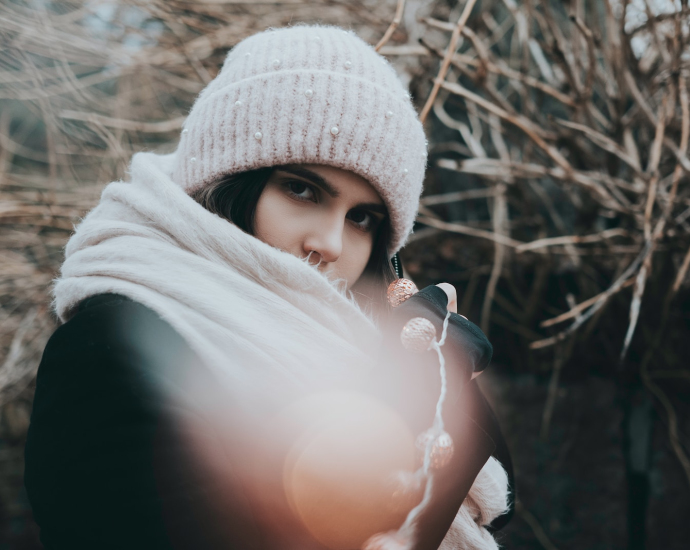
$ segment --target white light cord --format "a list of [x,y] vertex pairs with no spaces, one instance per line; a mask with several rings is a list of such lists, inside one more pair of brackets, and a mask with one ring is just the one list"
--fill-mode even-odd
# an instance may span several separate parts
[[404,536],[409,541],[413,540],[414,528],[414,523],[430,501],[433,487],[433,472],[430,473],[431,451],[436,438],[444,431],[444,424],[442,416],[443,406],[447,391],[447,378],[445,366],[445,360],[441,348],[444,344],[446,340],[449,321],[451,312],[449,311],[444,320],[441,338],[437,341],[433,342],[430,347],[438,353],[441,382],[441,390],[436,406],[435,418],[431,429],[432,437],[427,441],[424,452],[424,459],[421,473],[426,479],[425,489],[423,498],[419,504],[409,512],[404,524],[399,528],[398,533]]

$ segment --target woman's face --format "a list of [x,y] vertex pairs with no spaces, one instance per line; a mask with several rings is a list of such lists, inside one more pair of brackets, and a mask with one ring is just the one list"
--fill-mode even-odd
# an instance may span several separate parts
[[270,177],[257,203],[252,234],[268,244],[302,258],[310,255],[310,263],[319,264],[320,270],[332,277],[345,280],[349,289],[362,274],[370,258],[377,230],[381,223],[386,223],[386,209],[379,195],[365,179],[351,172],[342,169],[320,165],[295,164],[277,168]]

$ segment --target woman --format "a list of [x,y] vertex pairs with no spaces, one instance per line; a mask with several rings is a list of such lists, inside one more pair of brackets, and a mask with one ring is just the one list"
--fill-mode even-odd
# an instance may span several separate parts
[[[455,290],[448,284],[422,290],[391,312],[384,301],[385,289],[394,278],[390,258],[405,242],[414,222],[426,163],[425,138],[409,98],[388,63],[353,34],[333,27],[301,26],[260,33],[241,42],[229,54],[220,73],[199,96],[185,124],[177,151],[169,156],[141,152],[133,157],[130,183],[112,182],[72,236],[54,293],[56,311],[63,323],[48,343],[40,367],[26,454],[26,483],[45,548],[439,548],[495,548],[490,531],[501,524],[506,505],[506,474],[491,453],[510,471],[509,458],[490,410],[471,380],[490,360],[491,346],[476,326],[456,314]],[[434,472],[417,469],[414,437],[438,419],[439,358],[448,362],[447,399],[441,411],[456,451]],[[434,351],[409,352],[400,345],[401,328],[417,316],[432,322],[438,335]],[[428,463],[432,444],[421,449]]]

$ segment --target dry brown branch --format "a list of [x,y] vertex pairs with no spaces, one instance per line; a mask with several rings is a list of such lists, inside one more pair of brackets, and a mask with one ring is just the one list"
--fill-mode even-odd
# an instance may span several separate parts
[[94,123],[107,127],[115,128],[130,131],[135,131],[149,133],[166,133],[181,129],[186,117],[178,117],[174,119],[157,122],[141,122],[115,118],[99,115],[95,113],[86,113],[67,110],[60,111],[61,118],[69,120],[76,120]]
[[540,523],[532,513],[524,507],[520,501],[516,501],[515,508],[517,513],[528,525],[534,534],[540,545],[546,550],[558,550],[556,546],[549,539]]
[[629,232],[625,229],[615,228],[603,231],[597,234],[581,236],[566,236],[541,239],[520,245],[516,248],[516,252],[525,252],[553,246],[560,246],[570,244],[581,244],[597,242],[619,236],[629,236]]
[[504,179],[519,178],[523,179],[536,178],[547,176],[559,180],[572,182],[581,185],[597,194],[608,208],[626,212],[630,210],[614,200],[602,183],[610,187],[618,187],[629,188],[626,184],[599,172],[572,171],[568,172],[558,167],[552,168],[537,164],[526,164],[514,162],[505,162],[501,160],[480,157],[468,159],[460,163],[456,161],[447,159],[439,159],[438,166],[448,169],[460,171],[465,173],[478,175],[493,179]]
[[421,45],[408,44],[410,45],[390,46],[391,45],[383,46],[379,51],[380,54],[386,56],[429,56],[430,54],[428,49]]
[[[490,52],[486,51],[485,57],[478,60],[471,56],[457,53],[452,57],[452,63],[459,68],[466,66],[477,67],[481,66],[488,71],[520,82],[544,92],[565,104],[571,107],[575,107],[576,103],[567,95],[562,93],[553,87],[531,76],[512,69],[506,65],[504,60],[498,59],[495,64],[488,59]],[[451,24],[431,18],[425,18],[423,21],[432,27],[444,30],[453,31],[455,26]],[[477,42],[475,33],[470,34],[469,29],[465,28],[462,33],[474,38],[473,44]],[[442,59],[445,55],[437,48],[429,47],[427,48],[437,54]]]
[[626,282],[638,269],[651,253],[652,250],[651,243],[647,243],[632,263],[628,267],[607,290],[599,295],[597,299],[586,312],[579,316],[573,324],[565,330],[549,338],[530,343],[530,349],[539,349],[553,345],[561,341],[574,332],[595,314],[606,302],[611,296],[621,290]]
[[522,244],[524,244],[513,239],[493,232],[475,228],[460,224],[445,222],[426,215],[420,215],[416,217],[418,222],[426,225],[447,231],[488,240],[512,247],[516,247]]
[[375,49],[378,53],[383,46],[387,43],[397,28],[401,21],[403,16],[406,0],[398,0],[396,11],[393,19],[380,41],[376,44]]
[[421,204],[425,206],[429,206],[472,199],[484,198],[494,196],[497,192],[496,188],[490,188],[486,189],[480,189],[447,193],[440,195],[427,195],[421,199]]
[[527,136],[562,168],[567,172],[570,170],[570,166],[566,159],[552,146],[547,143],[542,135],[544,134],[543,130],[536,126],[525,117],[518,115],[512,115],[501,108],[468,90],[460,85],[436,80],[440,87],[471,101],[487,110],[489,112],[514,125],[522,130]]
[[685,255],[681,266],[677,273],[676,277],[672,286],[672,293],[675,295],[678,291],[684,280],[690,266],[690,247]]
[[[554,360],[545,403],[542,415],[542,420],[540,432],[540,437],[543,442],[547,440],[558,393],[561,372],[565,362],[572,352],[572,349],[574,345],[575,339],[571,338],[555,346]],[[574,306],[574,297],[570,294],[566,296],[568,304],[571,308]]]
[[594,143],[603,149],[615,155],[641,175],[641,167],[637,163],[637,159],[629,156],[625,150],[611,139],[592,128],[585,125],[558,119],[555,121],[562,126],[580,131]]
[[[540,323],[541,327],[546,328],[567,320],[578,317],[582,312],[592,305],[596,303],[604,296],[605,292],[603,292],[578,304],[566,312],[553,318],[545,320]],[[621,285],[621,289],[634,285],[634,279],[630,279]]]
[[690,484],[690,460],[683,449],[680,440],[677,414],[670,400],[666,394],[657,384],[652,381],[650,376],[645,372],[643,375],[643,380],[648,389],[658,398],[666,412],[668,419],[668,433],[670,442],[673,450],[680,463],[689,484]]
[[588,101],[591,97],[593,90],[594,81],[596,70],[596,54],[593,33],[578,16],[571,16],[571,20],[575,23],[578,30],[582,33],[586,40],[588,61],[587,73],[583,90],[580,99],[584,102]]
[[654,139],[647,169],[647,173],[651,174],[644,216],[644,237],[651,251],[643,263],[637,275],[630,307],[630,319],[619,360],[623,361],[631,342],[639,317],[640,309],[648,274],[652,267],[653,252],[658,240],[651,235],[651,220],[652,210],[657,196],[659,176],[658,169],[661,156],[661,150],[666,127],[667,105],[668,96],[664,96],[661,106]]
[[[493,265],[482,308],[481,319],[481,327],[484,332],[488,334],[492,302],[496,289],[497,284],[503,267],[506,249],[504,244],[498,241],[494,241],[494,258]],[[506,198],[506,188],[505,184],[500,184],[497,188],[494,200],[494,206],[492,217],[493,233],[496,235],[504,235],[509,224],[508,215],[508,210]]]
[[[506,246],[498,242],[494,242],[494,260],[483,302],[481,317],[481,326],[483,331],[488,333],[491,313],[491,305],[494,299],[497,284],[503,268],[506,254]],[[508,205],[506,197],[507,186],[502,183],[496,186],[492,216],[492,227],[495,234],[503,235],[510,232],[510,223]],[[495,115],[490,115],[490,133],[492,142],[502,160],[506,162],[510,162],[510,154],[502,135],[500,121]],[[515,183],[511,176],[505,180],[510,183]]]
[[444,81],[453,56],[456,52],[458,40],[476,2],[476,0],[467,0],[462,13],[453,31],[449,44],[438,73],[435,79],[432,90],[420,114],[420,121],[424,123],[435,101],[442,82]]

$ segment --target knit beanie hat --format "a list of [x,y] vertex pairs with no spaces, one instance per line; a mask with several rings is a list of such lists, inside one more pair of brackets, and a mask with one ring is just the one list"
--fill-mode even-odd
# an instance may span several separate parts
[[329,26],[296,26],[260,32],[238,43],[229,53],[219,74],[199,95],[185,123],[178,149],[174,178],[189,194],[222,176],[257,168],[298,163],[327,165],[351,171],[364,178],[377,190],[388,210],[391,227],[389,250],[391,255],[402,247],[411,231],[418,206],[426,163],[425,135],[409,96],[389,63],[352,32]]

